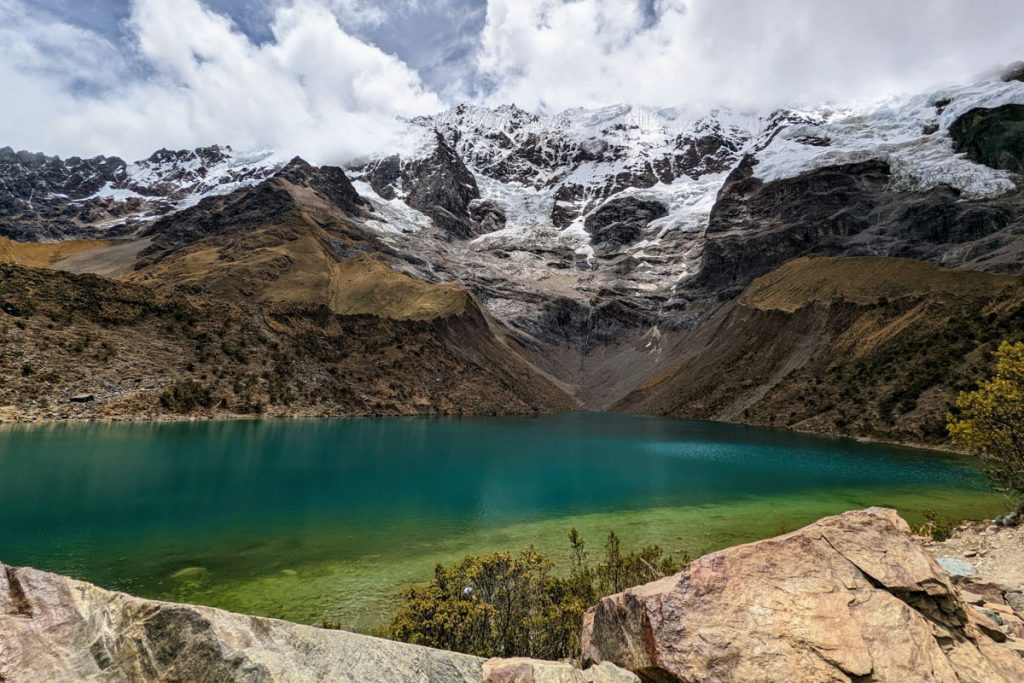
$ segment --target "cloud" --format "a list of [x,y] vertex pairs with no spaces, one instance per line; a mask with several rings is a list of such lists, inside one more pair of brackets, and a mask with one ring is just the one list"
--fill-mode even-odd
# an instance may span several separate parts
[[0,35],[0,78],[11,106],[4,114],[4,144],[67,154],[119,153],[133,159],[147,155],[155,146],[188,147],[217,142],[248,148],[269,146],[321,162],[338,161],[386,149],[403,129],[395,118],[434,112],[444,107],[438,97],[424,87],[417,73],[399,60],[343,30],[330,6],[316,0],[294,0],[274,10],[269,40],[256,45],[226,17],[213,12],[195,0],[136,0],[125,28],[132,41],[131,65],[111,44],[98,35],[29,11],[22,2],[0,0],[0,23],[7,27]]
[[813,0],[191,0],[132,0],[128,14],[119,0],[96,4],[113,12],[104,24],[98,11],[76,25],[82,5],[51,0],[0,0],[0,80],[5,104],[0,110],[0,144],[66,155],[107,153],[138,159],[160,146],[181,147],[220,143],[242,148],[270,147],[319,162],[338,162],[395,149],[403,128],[395,118],[432,113],[463,100],[492,104],[508,103],[547,112],[617,103],[706,106],[720,103],[761,108],[787,104],[874,100],[899,92],[919,92],[937,83],[966,81],[981,70],[1024,57],[1024,44],[1016,29],[1024,24],[1024,4],[1018,0],[860,0],[856,2],[820,2]]
[[982,69],[1024,57],[1024,44],[1015,28],[1024,24],[1024,2],[1005,0],[967,3],[956,0],[861,0],[857,2],[820,2],[797,0],[490,0],[477,59],[479,78],[487,86],[489,103],[513,101],[527,108],[551,110],[625,102],[661,105],[723,103],[760,107],[792,103],[876,99],[902,92],[918,91],[934,84],[966,80]]

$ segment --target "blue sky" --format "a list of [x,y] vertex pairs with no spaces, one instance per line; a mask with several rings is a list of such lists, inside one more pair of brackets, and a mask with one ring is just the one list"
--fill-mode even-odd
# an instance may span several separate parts
[[[476,39],[483,27],[487,8],[487,0],[386,0],[369,4],[383,13],[382,20],[367,22],[347,18],[343,10],[338,12],[340,19],[352,33],[398,57],[420,73],[425,83],[444,92],[453,78],[466,75],[471,61]],[[99,33],[114,42],[125,43],[131,40],[130,31],[125,31],[125,24],[132,14],[132,0],[33,0],[39,12],[47,12],[71,24]],[[204,0],[204,4],[213,11],[230,17],[238,29],[255,42],[261,43],[273,39],[270,26],[275,8],[282,3],[269,0]],[[654,0],[645,0],[645,4],[652,7]]]
[[1024,57],[1024,3],[1019,0],[860,0],[853,2],[795,0],[0,0],[0,85],[6,96],[0,115],[0,144],[66,155],[112,153],[136,159],[156,148],[225,143],[240,147],[272,147],[321,161],[341,161],[378,153],[401,142],[401,118],[432,113],[461,102],[491,105],[510,102],[541,113],[622,103],[701,108],[724,106],[763,111],[776,107],[873,100],[976,78],[978,74]]

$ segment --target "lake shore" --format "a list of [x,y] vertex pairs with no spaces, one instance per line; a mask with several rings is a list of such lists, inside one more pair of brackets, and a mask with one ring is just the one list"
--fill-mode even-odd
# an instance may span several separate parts
[[[151,411],[136,413],[118,413],[107,415],[87,415],[63,417],[48,417],[14,410],[12,406],[0,406],[0,429],[13,426],[77,424],[158,423],[196,423],[265,420],[362,419],[407,418],[506,417],[552,416],[565,413],[531,412],[525,413],[389,413],[371,412],[354,414],[333,412],[329,410],[292,410],[267,412],[260,414],[244,414],[225,412],[197,413],[183,415]],[[684,422],[708,422],[763,429],[769,429],[798,434],[853,441],[860,443],[946,453],[956,455],[968,455],[962,451],[954,448],[949,442],[931,443],[882,439],[853,434],[823,432],[783,426],[754,424],[740,421],[709,421],[648,415],[640,415],[644,417],[656,417]],[[612,412],[623,415],[635,414]]]

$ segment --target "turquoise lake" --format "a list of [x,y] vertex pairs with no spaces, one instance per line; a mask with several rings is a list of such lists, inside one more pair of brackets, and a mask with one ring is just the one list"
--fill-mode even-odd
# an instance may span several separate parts
[[616,531],[628,547],[657,542],[673,555],[698,554],[794,529],[827,514],[870,505],[895,506],[914,524],[926,508],[956,518],[981,518],[1004,510],[1006,501],[987,490],[983,476],[962,459],[937,453],[730,425],[608,414],[582,414],[537,418],[367,419],[68,425],[0,429],[0,561],[35,566],[147,597],[193,602],[316,624],[328,619],[350,629],[369,630],[387,620],[401,586],[430,578],[435,563],[452,563],[467,554],[520,549],[532,544],[560,559],[567,554],[567,530],[577,526],[592,549],[599,549],[610,529]]

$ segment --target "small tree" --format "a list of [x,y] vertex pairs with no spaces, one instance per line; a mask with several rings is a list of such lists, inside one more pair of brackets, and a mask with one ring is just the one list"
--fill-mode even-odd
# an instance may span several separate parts
[[1005,341],[995,353],[996,361],[994,376],[981,382],[977,390],[960,393],[956,403],[958,414],[950,414],[947,418],[949,434],[956,445],[976,455],[985,462],[988,476],[994,487],[1011,495],[1020,509],[1024,509],[1024,343],[1019,342],[1012,344]]

